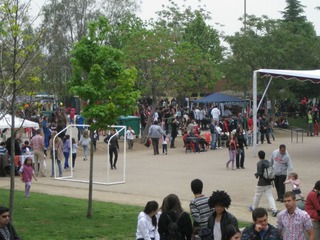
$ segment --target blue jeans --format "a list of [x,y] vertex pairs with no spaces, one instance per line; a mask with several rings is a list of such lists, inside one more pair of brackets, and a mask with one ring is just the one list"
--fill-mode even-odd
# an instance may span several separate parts
[[[61,161],[59,160],[57,160],[57,163],[59,171],[59,176],[62,176],[62,172]],[[54,161],[52,158],[52,176],[54,176]]]
[[215,134],[211,134],[212,139],[211,144],[211,149],[216,149],[216,134],[214,133]]
[[64,169],[70,168],[69,167],[68,161],[69,157],[69,152],[63,152],[65,158]]
[[86,159],[87,159],[87,155],[88,145],[83,145],[84,157]]

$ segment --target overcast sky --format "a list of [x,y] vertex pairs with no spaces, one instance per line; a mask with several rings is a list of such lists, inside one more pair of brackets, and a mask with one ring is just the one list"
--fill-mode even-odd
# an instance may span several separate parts
[[[206,10],[211,12],[212,21],[210,23],[215,29],[224,31],[226,34],[231,35],[235,32],[240,30],[242,24],[238,19],[244,15],[244,4],[245,0],[200,0],[202,1],[194,0],[173,0],[180,5],[190,6],[195,10],[199,4],[205,7]],[[259,17],[266,14],[269,18],[275,19],[282,18],[281,11],[284,11],[286,4],[286,0],[246,0],[246,10],[247,14],[253,14]],[[320,0],[300,0],[301,4],[305,6],[305,15],[309,21],[313,23],[318,35],[320,35],[320,11],[315,9],[316,6],[320,6]],[[156,17],[155,12],[161,10],[163,4],[168,6],[168,0],[142,0],[141,12],[137,14],[144,20]],[[215,23],[223,24],[223,28],[215,24]]]

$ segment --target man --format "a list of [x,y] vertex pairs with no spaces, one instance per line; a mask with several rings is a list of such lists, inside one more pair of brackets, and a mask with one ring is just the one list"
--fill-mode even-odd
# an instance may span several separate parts
[[219,118],[221,114],[221,113],[217,106],[214,106],[212,110],[211,109],[211,113],[212,119],[217,121],[218,122],[219,122]]
[[287,176],[293,169],[291,159],[287,151],[286,150],[286,146],[283,144],[281,144],[278,149],[273,152],[270,158],[270,161],[274,169],[275,176],[275,180],[274,181],[277,192],[277,201],[283,202],[283,196],[285,192],[285,185],[284,183],[287,178]]
[[81,115],[77,115],[76,120],[76,122],[77,126],[76,126],[78,131],[77,138],[78,136],[78,141],[80,141],[80,139],[84,131],[85,127],[80,125],[86,124],[85,123],[85,120],[83,116]]
[[256,208],[252,213],[252,218],[254,223],[250,226],[245,228],[243,231],[242,235],[241,240],[281,240],[282,238],[279,230],[270,224],[268,222],[268,215],[266,209],[262,208]]
[[313,226],[312,222],[308,213],[300,209],[296,205],[296,195],[291,191],[289,191],[284,194],[284,201],[286,209],[280,212],[277,217],[277,225],[279,229],[282,234],[284,240],[306,240],[305,234],[306,232],[310,240],[314,240],[314,233]]
[[18,240],[20,239],[17,234],[14,227],[9,222],[9,209],[5,207],[1,206],[0,207],[0,239],[14,239]]
[[251,207],[249,207],[250,211],[254,210],[258,207],[263,193],[265,193],[266,196],[270,207],[272,211],[272,216],[276,218],[278,211],[276,207],[275,201],[272,194],[272,180],[268,179],[266,179],[263,175],[265,167],[266,168],[268,168],[269,164],[270,164],[268,160],[265,159],[265,152],[263,151],[259,151],[258,154],[260,160],[257,164],[257,171],[255,174],[256,178],[259,178],[255,193],[253,203]]
[[159,153],[159,139],[164,136],[165,138],[166,134],[160,126],[159,126],[157,121],[154,121],[152,125],[150,127],[148,131],[148,138],[151,138],[154,152],[154,155],[158,155]]
[[269,136],[269,122],[266,117],[266,114],[263,114],[261,119],[260,122],[260,129],[261,137],[260,141],[261,139],[261,143],[262,145],[264,141],[264,137],[265,135],[268,143],[269,144],[271,144]]
[[44,170],[43,164],[44,160],[44,139],[42,135],[41,136],[42,131],[41,129],[37,129],[36,132],[36,134],[31,140],[30,146],[32,147],[34,155],[34,161],[35,165],[34,170],[35,168],[36,177],[37,175],[38,177],[40,172],[40,176],[45,177],[46,176]]
[[199,179],[194,179],[191,183],[191,189],[193,193],[195,198],[191,201],[189,205],[191,214],[193,221],[193,232],[196,237],[201,230],[201,229],[206,228],[208,223],[208,219],[209,217],[212,213],[212,208],[211,210],[208,203],[209,197],[204,196],[202,193],[203,186],[203,182]]

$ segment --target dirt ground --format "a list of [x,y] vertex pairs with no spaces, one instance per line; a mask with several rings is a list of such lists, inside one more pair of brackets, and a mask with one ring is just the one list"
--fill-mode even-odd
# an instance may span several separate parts
[[[103,141],[102,135],[93,156],[94,172],[94,179],[93,196],[95,200],[142,206],[149,200],[156,200],[161,204],[163,198],[170,193],[174,193],[178,195],[185,210],[189,210],[188,204],[193,197],[190,187],[190,182],[196,178],[200,178],[204,183],[204,194],[209,195],[216,190],[224,190],[228,192],[233,202],[228,210],[240,220],[251,221],[251,215],[247,208],[252,202],[257,181],[254,175],[258,158],[254,156],[252,146],[245,153],[245,169],[233,171],[225,167],[228,159],[228,152],[226,148],[198,153],[185,153],[181,136],[177,138],[175,149],[168,149],[168,155],[153,155],[152,147],[148,148],[139,143],[139,139],[135,139],[134,148],[124,152],[123,140],[120,140],[120,153],[116,171],[108,169],[106,149],[106,145]],[[278,148],[280,144],[285,144],[293,162],[294,171],[298,173],[302,182],[301,188],[305,197],[319,178],[319,137],[308,137],[304,134],[303,143],[300,135],[297,144],[295,132],[291,143],[290,130],[275,129],[275,140],[270,144],[258,144],[258,150],[264,150],[268,159],[274,149]],[[35,192],[87,199],[88,193],[89,165],[89,161],[83,161],[83,153],[80,147],[78,153],[74,171],[64,172],[65,181],[51,178],[51,160],[47,160],[47,177],[40,178],[32,183],[31,193]],[[10,188],[10,179],[6,178],[0,178],[0,188]],[[24,184],[16,178],[16,189],[23,190]],[[268,204],[264,195],[259,206],[268,208]],[[283,203],[276,202],[279,210],[285,209]],[[275,224],[275,218],[270,217],[270,222]],[[289,191],[291,186],[286,186]],[[72,134],[76,136],[74,130]],[[274,188],[274,198],[276,193]]]

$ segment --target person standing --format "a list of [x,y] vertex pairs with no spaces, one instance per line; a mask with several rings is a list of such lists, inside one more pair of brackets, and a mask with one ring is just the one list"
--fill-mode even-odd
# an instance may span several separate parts
[[211,141],[211,150],[215,150],[217,149],[216,142],[217,132],[216,127],[216,123],[217,121],[213,119],[212,120],[212,121],[210,125]]
[[159,139],[164,136],[166,136],[166,135],[162,128],[158,125],[158,121],[154,121],[152,125],[150,127],[148,131],[148,138],[151,138],[153,147],[154,155],[158,155],[159,153]]
[[236,164],[237,169],[241,169],[239,168],[245,169],[244,165],[245,157],[245,153],[244,148],[245,146],[247,150],[248,148],[248,147],[246,139],[243,134],[243,128],[240,126],[238,126],[236,132],[235,137],[236,135],[237,147]]
[[43,119],[42,123],[41,123],[43,131],[44,137],[44,150],[46,150],[47,149],[49,145],[49,141],[51,133],[51,132],[49,128],[48,117],[46,116],[44,116]]
[[198,235],[201,231],[201,229],[203,229],[207,227],[209,217],[212,213],[213,212],[208,203],[209,197],[206,196],[202,194],[203,186],[203,182],[199,179],[193,179],[191,183],[191,189],[194,195],[194,199],[192,199],[189,205],[190,211],[193,221],[193,233],[194,235]]
[[276,207],[275,201],[272,194],[272,182],[273,180],[268,179],[263,176],[264,170],[268,168],[270,163],[269,161],[265,159],[265,152],[261,150],[262,151],[258,151],[259,161],[257,164],[257,172],[255,173],[255,177],[258,178],[258,184],[257,184],[255,193],[252,206],[248,208],[250,211],[254,211],[258,207],[263,193],[265,193],[267,199],[270,207],[272,211],[272,216],[276,218],[278,211]]
[[140,212],[138,216],[138,220],[136,234],[136,239],[139,240],[146,240],[148,239],[159,240],[159,234],[157,230],[157,220],[156,216],[158,211],[159,206],[157,202],[155,201],[148,201],[144,209],[144,211]]
[[43,166],[44,156],[45,145],[44,144],[44,139],[42,135],[40,134],[42,133],[41,129],[37,129],[36,131],[36,135],[31,139],[30,145],[33,150],[34,158],[35,167],[34,165],[36,176],[39,176],[39,174],[44,177],[46,176],[44,170]]
[[312,112],[310,109],[307,114],[307,121],[308,127],[307,136],[313,136],[313,119]]
[[9,212],[9,208],[2,206],[0,206],[0,239],[6,240],[10,240],[12,239],[16,240],[20,240],[20,238],[17,234],[15,229],[13,225],[10,224]]
[[241,240],[282,240],[282,238],[279,230],[270,224],[268,222],[268,214],[265,208],[256,208],[252,213],[252,218],[254,223],[250,226],[246,227],[243,231],[242,235]]
[[211,111],[211,113],[212,119],[218,122],[219,122],[219,120],[221,113],[218,107],[215,105]]
[[52,167],[52,172],[51,177],[54,177],[55,169],[54,170],[55,162],[57,162],[59,173],[59,177],[62,177],[62,169],[61,162],[63,158],[63,142],[58,135],[55,139],[55,137],[57,134],[56,132],[52,132],[51,138],[49,142],[49,147],[51,151]]
[[[115,129],[111,129],[110,132],[110,133],[103,141],[109,145],[109,160],[111,168],[112,169],[117,169],[116,166],[116,165],[118,158],[118,149],[119,151],[118,137],[115,131]],[[114,156],[114,162],[113,159],[113,154]]]
[[228,149],[229,155],[229,159],[227,163],[226,164],[226,168],[229,168],[229,164],[232,163],[232,170],[236,170],[234,168],[234,162],[236,158],[237,152],[237,144],[235,136],[233,133],[231,133],[228,141],[227,141],[226,145]]
[[229,195],[224,191],[214,191],[210,197],[208,201],[209,207],[214,210],[212,214],[208,219],[208,228],[209,228],[211,232],[212,239],[221,239],[222,237],[222,233],[228,225],[232,225],[238,228],[238,222],[236,218],[230,213],[227,210],[231,204],[231,199]]
[[73,171],[75,166],[75,162],[77,155],[78,145],[76,143],[75,138],[72,138],[72,165]]
[[131,126],[128,126],[128,129],[126,133],[126,137],[128,144],[128,149],[132,149],[133,147],[134,141],[134,137],[135,133]]
[[305,210],[309,215],[312,220],[315,237],[315,239],[320,239],[320,180],[318,180],[315,184],[314,188],[313,189],[307,196],[305,204]]
[[32,161],[31,157],[27,157],[24,162],[24,163],[19,170],[20,180],[24,182],[25,184],[25,197],[30,197],[30,192],[32,177],[33,177],[36,182],[38,180],[36,179],[32,165]]
[[277,217],[277,225],[282,235],[284,240],[306,240],[305,234],[307,233],[309,240],[315,240],[314,236],[314,232],[312,222],[308,213],[300,209],[296,205],[296,198],[295,194],[291,191],[285,193],[283,197],[286,209],[280,212]]
[[179,124],[178,120],[175,117],[171,123],[171,139],[170,148],[175,148],[175,138],[176,138],[178,134]]
[[78,140],[79,142],[82,135],[84,130],[85,130],[85,126],[82,126],[85,124],[85,120],[83,116],[81,115],[77,115],[76,120],[76,125],[78,131],[77,135],[78,133]]
[[283,202],[283,196],[285,192],[285,186],[284,182],[285,182],[289,173],[292,172],[293,168],[290,156],[286,150],[286,146],[282,143],[277,150],[273,151],[273,152],[270,158],[270,161],[274,169],[275,176],[274,183],[276,188],[277,194],[277,201]]
[[87,159],[87,157],[88,147],[91,140],[89,136],[89,132],[86,128],[83,132],[83,133],[78,144],[78,145],[82,145],[84,154],[83,160],[86,161]]
[[271,144],[269,136],[269,122],[266,117],[266,114],[263,114],[261,119],[260,122],[260,132],[261,136],[260,137],[261,143],[262,145],[264,141],[264,137],[265,135],[268,143],[269,144]]

